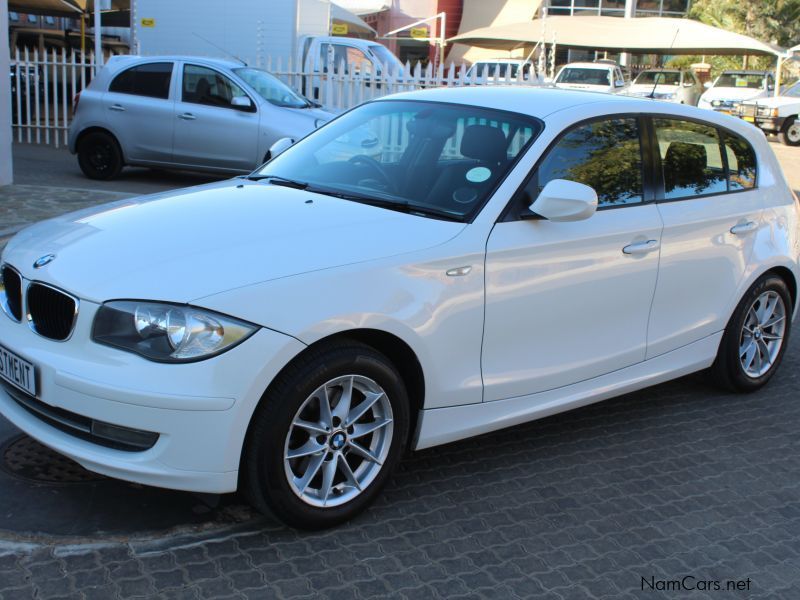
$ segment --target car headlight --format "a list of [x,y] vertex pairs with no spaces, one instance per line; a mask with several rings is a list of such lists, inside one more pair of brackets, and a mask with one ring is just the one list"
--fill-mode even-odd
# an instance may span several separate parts
[[95,315],[91,338],[97,342],[135,353],[153,361],[177,363],[206,359],[225,351],[245,340],[258,329],[255,325],[210,311],[190,306],[154,302],[121,300],[108,302],[102,305]]

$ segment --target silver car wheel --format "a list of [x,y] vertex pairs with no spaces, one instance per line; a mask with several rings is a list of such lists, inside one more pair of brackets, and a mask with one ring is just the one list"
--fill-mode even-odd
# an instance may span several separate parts
[[800,122],[796,120],[791,126],[786,129],[786,136],[788,140],[792,143],[800,143]]
[[320,386],[303,402],[293,419],[284,444],[284,470],[292,491],[307,504],[317,507],[333,507],[351,501],[369,486],[379,473],[390,449],[394,430],[391,404],[383,388],[372,379],[359,375],[345,375],[331,380]]
[[782,346],[786,324],[786,306],[781,296],[773,291],[767,291],[758,296],[747,312],[740,336],[739,353],[741,365],[746,375],[754,379],[762,376],[769,371],[778,355]]

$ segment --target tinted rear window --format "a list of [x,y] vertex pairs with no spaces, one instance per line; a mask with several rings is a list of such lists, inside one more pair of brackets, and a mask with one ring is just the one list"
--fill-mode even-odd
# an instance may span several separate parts
[[693,122],[671,119],[655,119],[654,123],[663,172],[666,199],[676,199],[699,195],[727,192],[727,180],[717,130],[713,127]]
[[723,136],[729,172],[729,190],[733,191],[737,190],[748,189],[755,187],[756,179],[756,158],[753,149],[745,139],[728,131],[724,131]]
[[117,75],[109,87],[110,92],[122,93],[164,99],[168,99],[173,65],[168,63],[149,63],[130,68]]

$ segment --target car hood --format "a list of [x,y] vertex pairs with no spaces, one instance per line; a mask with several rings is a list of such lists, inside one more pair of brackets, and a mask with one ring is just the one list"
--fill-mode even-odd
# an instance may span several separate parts
[[655,86],[655,90],[653,84],[637,84],[629,86],[627,93],[630,94],[649,94],[654,92],[656,94],[671,94],[680,92],[680,86],[666,85],[659,85]]
[[746,100],[759,97],[763,95],[766,91],[759,89],[745,88],[713,87],[702,94],[701,99],[708,102],[715,100]]
[[[88,300],[97,302],[125,298],[185,302],[238,287],[317,270],[381,258],[438,245],[457,235],[466,225],[408,214],[265,183],[240,179],[111,203],[41,222],[18,233],[3,251],[3,259],[20,271],[25,278],[42,280]],[[32,267],[37,259],[52,252],[56,259],[39,270]]]
[[612,86],[606,85],[576,84],[577,83],[555,83],[556,87],[564,89],[580,89],[587,90],[605,92],[609,92]]
[[743,103],[746,104],[758,104],[756,105],[772,108],[776,108],[793,105],[800,106],[800,98],[784,96],[775,97],[761,98]]

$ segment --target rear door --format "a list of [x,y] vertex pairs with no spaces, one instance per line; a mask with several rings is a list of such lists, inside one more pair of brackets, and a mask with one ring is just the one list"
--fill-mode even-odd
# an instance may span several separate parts
[[107,91],[103,96],[102,104],[109,128],[119,141],[126,160],[131,161],[171,163],[174,128],[174,93],[171,93],[173,79],[174,63],[170,61],[141,63],[120,72],[112,80]]
[[[236,171],[250,171],[262,162],[263,156],[258,156],[259,114],[253,97],[227,75],[211,67],[184,62],[181,67],[181,79],[179,97],[175,104],[174,160],[178,165]],[[250,99],[251,107],[236,107],[232,103],[234,97],[245,97]]]
[[752,147],[740,136],[706,124],[673,118],[653,118],[656,141],[656,160],[661,162],[657,169],[662,179],[658,209],[664,223],[659,274],[648,333],[647,357],[651,358],[681,347],[724,329],[728,317],[727,309],[734,302],[752,254],[757,230],[761,226],[762,204],[756,185],[756,159]]

